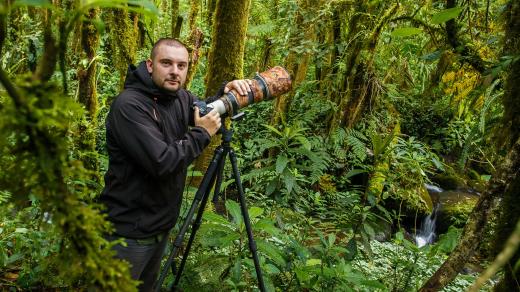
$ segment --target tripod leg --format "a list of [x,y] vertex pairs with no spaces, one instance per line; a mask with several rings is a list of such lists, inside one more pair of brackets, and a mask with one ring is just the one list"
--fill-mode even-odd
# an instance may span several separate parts
[[[166,277],[168,269],[172,264],[173,260],[182,244],[186,232],[191,222],[195,212],[195,210],[199,204],[203,199],[208,197],[211,189],[211,185],[214,181],[216,170],[219,162],[222,156],[223,151],[224,151],[222,147],[218,147],[215,151],[214,156],[203,178],[200,186],[197,192],[183,224],[180,229],[180,230],[173,243],[172,248],[165,265],[161,273],[158,281],[154,288],[156,292],[160,291],[162,285]],[[179,269],[176,276],[180,277],[182,270]]]
[[[209,198],[209,189],[206,194],[203,198],[200,204],[197,214],[196,218],[193,224],[191,233],[187,244],[177,273],[172,288],[174,292],[179,282],[189,253],[196,234],[198,230],[201,225],[202,217]],[[226,153],[228,152],[225,148],[221,154],[216,158],[218,167],[218,172],[211,174],[212,180],[210,186],[217,178],[217,184],[221,184],[220,183],[222,175],[223,166],[225,161]],[[219,191],[218,188],[215,189],[215,194]]]
[[230,159],[232,166],[235,180],[239,194],[239,198],[240,202],[241,210],[244,220],[245,227],[247,232],[250,251],[251,251],[254,263],[258,281],[260,291],[265,292],[265,287],[258,257],[256,244],[253,237],[252,229],[249,216],[242,184],[240,178],[240,174],[238,169],[236,156],[232,148],[229,152]]
[[223,177],[224,168],[225,162],[225,158],[229,151],[226,146],[225,148],[224,146],[223,160],[222,158],[219,162],[217,176],[215,186],[214,193],[212,201],[214,205],[217,203],[220,191],[220,189]]

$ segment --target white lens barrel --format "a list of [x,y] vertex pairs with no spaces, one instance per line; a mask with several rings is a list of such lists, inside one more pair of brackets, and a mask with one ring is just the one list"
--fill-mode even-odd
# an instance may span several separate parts
[[222,114],[226,113],[226,108],[224,102],[221,100],[219,99],[207,105],[207,107],[216,110],[220,115],[224,115]]

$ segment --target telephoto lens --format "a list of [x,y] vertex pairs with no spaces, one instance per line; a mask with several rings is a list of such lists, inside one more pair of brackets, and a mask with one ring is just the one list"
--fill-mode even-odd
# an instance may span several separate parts
[[257,73],[253,80],[251,87],[250,85],[251,91],[246,95],[239,95],[238,92],[233,89],[216,100],[207,104],[202,101],[197,102],[193,105],[198,107],[201,117],[212,110],[216,110],[221,116],[233,116],[237,114],[238,110],[251,104],[266,100],[271,100],[291,90],[291,79],[289,73],[282,67],[276,66],[261,73]]

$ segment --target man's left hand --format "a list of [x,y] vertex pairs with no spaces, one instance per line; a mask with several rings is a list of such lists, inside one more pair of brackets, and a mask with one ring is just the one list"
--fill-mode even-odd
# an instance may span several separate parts
[[234,80],[230,82],[227,83],[224,89],[224,93],[228,93],[229,91],[234,89],[238,94],[243,95],[247,95],[251,90],[250,86],[251,86],[253,81],[249,79],[242,79],[240,80]]

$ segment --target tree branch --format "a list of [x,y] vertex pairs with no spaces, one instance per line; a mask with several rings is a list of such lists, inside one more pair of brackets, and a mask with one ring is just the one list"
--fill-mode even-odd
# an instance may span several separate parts
[[5,14],[0,13],[0,55],[1,55],[4,42],[7,36],[7,34],[6,19]]
[[11,81],[8,77],[5,71],[0,67],[0,83],[3,85],[7,92],[9,96],[11,96],[16,107],[19,108],[25,103],[24,97],[20,94]]

